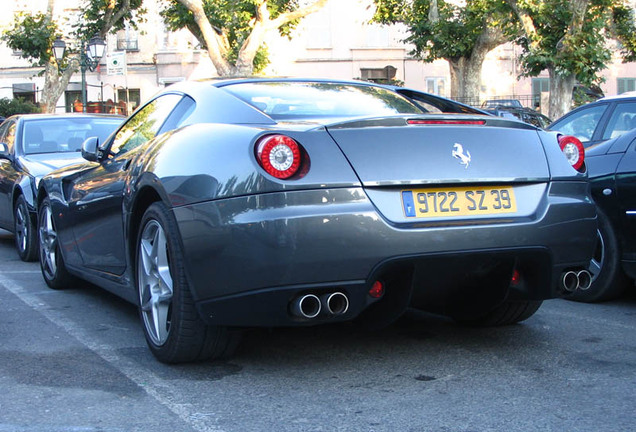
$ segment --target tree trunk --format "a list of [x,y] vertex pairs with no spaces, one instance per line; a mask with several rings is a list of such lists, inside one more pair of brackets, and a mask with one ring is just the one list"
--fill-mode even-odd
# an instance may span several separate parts
[[554,120],[558,119],[563,115],[571,110],[572,98],[572,93],[576,80],[574,74],[563,75],[556,72],[553,67],[548,69],[550,78],[549,89],[549,117]]
[[480,97],[481,73],[483,63],[485,58],[489,51],[506,42],[506,38],[500,29],[490,26],[486,26],[480,35],[475,44],[469,57],[465,57],[448,59],[450,67],[451,83],[451,98],[456,99],[469,104],[478,104]]
[[67,86],[71,76],[76,69],[73,63],[60,75],[54,58],[51,58],[45,67],[45,81],[40,102],[42,112],[47,113],[55,113],[57,103]]
[[483,62],[483,57],[475,59],[476,58],[469,58],[449,59],[451,82],[451,98],[463,102],[470,104],[477,104],[480,98],[481,70]]

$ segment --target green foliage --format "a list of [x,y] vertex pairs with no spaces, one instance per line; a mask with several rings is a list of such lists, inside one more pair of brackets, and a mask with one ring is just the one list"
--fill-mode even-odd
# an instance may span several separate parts
[[41,110],[34,104],[28,101],[24,100],[20,98],[11,99],[7,98],[0,98],[0,116],[7,117],[17,114],[22,114],[35,113]]
[[46,15],[41,13],[33,15],[24,13],[17,13],[11,27],[4,31],[0,39],[6,43],[10,48],[21,53],[21,57],[26,59],[33,60],[36,65],[42,66],[46,64],[52,55],[51,47],[58,31],[56,24],[49,19]]
[[551,69],[562,75],[574,74],[579,82],[585,85],[597,84],[601,81],[600,72],[606,68],[611,59],[611,52],[607,45],[608,39],[615,37],[623,42],[623,56],[628,60],[636,58],[636,37],[632,10],[625,7],[621,0],[591,0],[584,14],[580,31],[568,30],[574,18],[573,4],[566,0],[527,0],[519,2],[520,7],[532,18],[537,34],[522,36],[518,42],[524,49],[521,59],[523,76],[536,76],[544,70]]
[[[257,9],[256,0],[203,0],[204,11],[209,21],[218,33],[226,37],[229,47],[226,58],[230,63],[234,63],[238,57],[239,51],[243,43],[252,31]],[[206,48],[202,35],[195,22],[192,13],[184,6],[174,0],[169,0],[166,7],[161,14],[169,30],[176,31],[184,28],[190,30],[197,38],[204,49]],[[274,19],[282,13],[295,10],[299,7],[298,0],[269,0],[267,4],[271,19]],[[254,70],[258,72],[266,67],[269,62],[267,48],[262,46],[255,57],[254,62]],[[298,24],[298,20],[284,24],[278,30],[282,36],[290,37],[292,29]]]
[[437,59],[457,59],[470,57],[485,27],[489,26],[500,29],[512,38],[517,30],[517,24],[507,3],[503,0],[467,0],[464,7],[455,2],[439,0],[438,5],[439,20],[435,21],[429,19],[431,0],[374,0],[377,8],[372,21],[384,24],[403,23],[407,26],[410,34],[405,41],[413,44],[416,48],[410,53],[425,62],[431,62]]
[[[143,0],[130,0],[130,5],[128,9],[124,8],[124,0],[114,0],[114,7],[111,7],[112,0],[84,0],[81,9],[83,12],[81,21],[76,27],[76,36],[81,39],[88,40],[95,34],[104,34],[108,32],[115,32],[125,28],[126,22],[133,28],[137,29],[139,24],[145,22],[144,16],[146,9],[142,7]],[[123,10],[123,14],[119,19],[112,23],[111,28],[104,28],[104,24],[110,14],[119,12]]]

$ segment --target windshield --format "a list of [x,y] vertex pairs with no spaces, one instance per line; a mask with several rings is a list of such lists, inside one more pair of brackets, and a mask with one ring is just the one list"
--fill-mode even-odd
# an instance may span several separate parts
[[307,82],[259,82],[257,83],[242,83],[228,85],[222,88],[263,112],[274,119],[334,117],[374,116],[412,113],[420,114],[424,112],[403,96],[383,88],[363,85]]
[[97,136],[100,142],[104,141],[117,127],[124,119],[117,117],[110,118],[102,117],[88,118],[60,118],[52,117],[28,121],[24,121],[22,140],[24,154],[71,152],[80,151],[83,142],[86,138]]

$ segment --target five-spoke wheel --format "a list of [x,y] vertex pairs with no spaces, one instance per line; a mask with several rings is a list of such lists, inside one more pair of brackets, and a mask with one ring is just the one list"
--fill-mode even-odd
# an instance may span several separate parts
[[37,257],[37,246],[35,224],[29,211],[27,203],[23,195],[21,195],[17,198],[14,210],[14,221],[15,243],[18,254],[21,260],[26,261],[34,261]]

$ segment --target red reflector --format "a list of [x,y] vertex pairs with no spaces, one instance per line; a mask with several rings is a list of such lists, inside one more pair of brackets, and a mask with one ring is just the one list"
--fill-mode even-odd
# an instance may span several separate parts
[[375,281],[372,286],[372,287],[369,291],[369,295],[374,298],[379,298],[383,296],[385,288],[384,289],[384,284],[380,281]]
[[580,140],[574,136],[564,135],[558,135],[558,141],[559,145],[563,153],[566,157],[568,161],[574,169],[579,170],[583,165],[585,156],[585,152],[584,147]]
[[425,120],[411,119],[406,121],[408,124],[417,125],[483,125],[487,122],[484,120],[450,120],[452,119],[445,120],[441,119],[437,120]]
[[520,273],[516,268],[513,273],[511,281],[511,285],[515,286],[519,284],[521,280],[521,275]]

